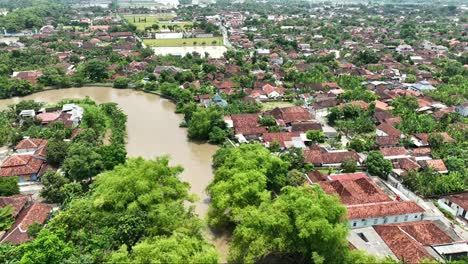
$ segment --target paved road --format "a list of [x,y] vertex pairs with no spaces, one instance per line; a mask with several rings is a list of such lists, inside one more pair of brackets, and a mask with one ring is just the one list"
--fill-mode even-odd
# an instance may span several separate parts
[[223,35],[223,39],[224,45],[228,48],[233,48],[233,45],[230,43],[228,33],[226,28],[221,24],[220,23],[220,28]]

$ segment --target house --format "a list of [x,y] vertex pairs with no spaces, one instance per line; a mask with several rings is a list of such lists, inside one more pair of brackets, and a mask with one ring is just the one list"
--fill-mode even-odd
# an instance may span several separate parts
[[7,177],[18,176],[20,182],[29,181],[36,181],[43,173],[46,167],[45,159],[41,156],[33,154],[19,154],[10,156],[4,161],[0,167],[0,177]]
[[388,202],[393,200],[387,195],[368,177],[359,173],[355,177],[339,176],[335,177],[336,180],[328,181],[322,181],[318,183],[324,191],[328,194],[333,195],[337,195],[342,203],[347,206],[349,205],[364,204],[383,202]]
[[25,138],[19,142],[15,147],[16,152],[20,154],[29,153],[34,153],[37,155],[43,156],[44,158],[46,157],[45,153],[47,148],[48,141],[44,139],[34,138]]
[[392,136],[377,136],[376,139],[376,145],[379,147],[394,147],[398,146],[400,141],[400,137]]
[[291,132],[300,132],[304,133],[311,130],[317,130],[322,131],[322,126],[320,123],[313,121],[305,121],[301,122],[292,122],[291,125]]
[[[418,147],[423,147],[431,145],[429,143],[430,134],[426,133],[417,133],[419,134],[415,134],[411,137],[411,141]],[[457,142],[445,132],[440,132],[442,133],[435,133],[438,134],[442,137],[442,142],[445,143],[452,143]]]
[[468,192],[464,192],[462,193],[445,196],[439,199],[438,203],[441,207],[449,212],[453,215],[457,217],[459,217],[467,221],[468,221]]
[[13,78],[15,78],[25,80],[31,83],[32,84],[36,84],[39,77],[42,76],[42,71],[36,70],[34,71],[28,71],[12,72],[14,73],[10,76]]
[[385,159],[392,160],[400,159],[405,158],[410,158],[411,156],[408,152],[404,147],[389,147],[385,148],[380,148],[380,151],[383,155]]
[[[29,203],[24,203],[22,199],[22,201],[14,201],[15,212],[16,214],[17,207],[20,208],[19,214],[14,215],[16,221],[14,225],[1,237],[0,243],[10,243],[16,245],[23,243],[32,239],[27,233],[28,228],[34,223],[44,224],[52,210],[52,206],[47,204],[41,203],[32,203],[29,207]],[[2,199],[5,199],[5,197],[0,197],[0,204]]]
[[181,72],[184,70],[174,66],[156,66],[153,72],[156,76],[157,77],[159,77],[161,73],[162,72],[164,71],[175,74],[176,73]]
[[400,138],[404,138],[404,137],[403,133],[391,125],[387,123],[381,123],[378,127],[377,125],[376,132],[377,136],[388,136]]
[[[460,245],[465,252],[461,256],[466,255],[468,245],[464,242],[455,242],[454,235],[450,235],[442,229],[446,227],[439,227],[439,225],[432,221],[419,221],[415,222],[411,222],[395,224],[389,224],[374,226],[374,229],[399,260],[408,263],[420,263],[424,260],[434,260],[441,261],[445,259],[450,259],[457,256],[448,253],[446,247],[448,245]],[[458,241],[459,237],[455,237]]]
[[424,93],[424,92],[436,90],[436,88],[429,83],[429,82],[425,80],[418,83],[411,84],[407,87],[411,90],[420,93]]
[[234,128],[234,133],[236,137],[241,143],[246,142],[253,139],[258,139],[262,134],[267,133],[266,127],[261,127],[258,121],[259,119],[259,114],[236,114],[229,116],[230,123],[229,121],[228,123],[225,117],[226,126]]
[[427,160],[421,161],[422,165],[428,168],[432,168],[439,173],[443,174],[448,173],[448,170],[443,160],[441,159],[429,159],[431,160]]
[[267,84],[262,87],[263,92],[267,95],[267,97],[271,99],[275,99],[283,97],[285,89],[283,88],[276,87],[269,84]]
[[264,133],[262,136],[262,142],[263,140],[265,147],[269,147],[271,143],[275,142],[279,143],[282,148],[290,148],[292,147],[305,149],[306,147],[304,143],[307,140],[305,134],[302,134],[298,132],[274,132],[270,133]]
[[304,151],[305,162],[310,163],[318,167],[337,167],[341,166],[341,163],[348,159],[354,159],[358,164],[362,162],[362,160],[358,154],[353,151],[346,151],[341,150],[335,151],[328,151],[322,148],[316,148],[312,149],[308,149]]
[[306,109],[302,107],[298,106],[294,106],[290,107],[286,107],[280,108],[278,107],[272,110],[265,113],[266,115],[270,115],[274,117],[279,123],[283,123],[287,126],[289,126],[294,122],[310,121],[313,117],[311,113]]
[[455,107],[455,111],[459,114],[464,117],[467,117],[468,115],[468,102],[466,102],[462,104]]
[[204,104],[205,108],[207,108],[213,106],[217,106],[224,107],[228,106],[228,105],[227,101],[223,99],[220,95],[217,94],[213,96],[212,99],[206,100]]
[[416,161],[411,158],[400,158],[402,159],[397,159],[393,164],[394,169],[393,172],[397,174],[397,175],[401,177],[406,175],[410,171],[417,171],[422,168],[421,167]]
[[395,48],[396,52],[401,53],[409,53],[414,52],[414,49],[409,45],[403,44],[405,45],[400,45]]
[[347,216],[351,223],[351,228],[359,228],[382,224],[399,223],[404,222],[419,221],[423,219],[424,209],[414,202],[410,201],[389,201],[387,202],[383,202],[364,204],[353,205],[347,206]]

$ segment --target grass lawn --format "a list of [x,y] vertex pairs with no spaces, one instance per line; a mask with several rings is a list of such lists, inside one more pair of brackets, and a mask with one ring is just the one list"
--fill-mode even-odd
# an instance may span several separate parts
[[[153,47],[173,47],[196,46],[219,46],[223,45],[223,38],[221,37],[213,37],[211,38],[194,38],[172,39],[144,39],[143,41],[145,45]],[[216,44],[214,44],[214,41],[216,41]],[[201,44],[205,42],[205,45]],[[196,45],[193,43],[196,42]]]
[[264,102],[266,103],[262,103],[262,109],[266,111],[271,110],[277,107],[285,107],[296,106],[291,102]]
[[[165,21],[163,20],[168,20],[173,18],[174,16],[172,14],[152,15],[147,15],[141,14],[143,15],[125,15],[124,17],[130,24],[134,24],[137,28],[139,30],[143,30],[147,27],[149,27],[153,25],[153,24],[157,24],[162,28],[163,25],[178,25],[181,29],[182,27],[182,30],[185,25],[191,25],[194,23],[192,22],[175,22]],[[164,21],[159,21],[162,20]]]

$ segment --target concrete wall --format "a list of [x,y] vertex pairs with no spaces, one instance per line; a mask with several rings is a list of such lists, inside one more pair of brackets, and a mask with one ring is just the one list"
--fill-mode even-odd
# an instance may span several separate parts
[[438,200],[438,204],[444,209],[448,211],[452,214],[456,216],[459,216],[467,220],[468,220],[468,211],[465,211],[464,215],[463,213],[464,209],[456,204],[452,203],[449,207],[449,200],[444,198],[442,198]]
[[388,224],[402,223],[407,222],[419,221],[423,220],[423,213],[417,213],[415,214],[411,214],[392,216],[382,217],[376,218],[360,219],[356,219],[350,220],[350,224],[352,229],[359,228],[367,227],[375,225]]
[[179,39],[183,38],[183,33],[177,33],[174,32],[170,33],[156,33],[155,36],[156,39]]

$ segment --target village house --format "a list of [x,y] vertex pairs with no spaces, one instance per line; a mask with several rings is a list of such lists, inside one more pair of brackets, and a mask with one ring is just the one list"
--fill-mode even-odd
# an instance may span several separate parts
[[267,133],[267,128],[260,126],[259,121],[260,116],[257,114],[236,114],[224,117],[224,120],[228,128],[234,128],[234,134],[240,143],[245,143],[251,140],[257,140],[265,133]]
[[11,228],[2,234],[0,231],[0,243],[9,243],[15,245],[17,245],[34,239],[27,234],[28,229],[33,223],[44,224],[52,210],[52,206],[44,203],[33,202],[30,196],[17,195],[13,196],[5,197],[0,197],[0,207],[12,206],[14,209],[12,215],[15,219],[15,222]]
[[32,84],[36,84],[38,80],[39,77],[42,76],[42,71],[36,70],[34,71],[27,71],[13,72],[13,75],[12,73],[11,78],[13,78],[25,80],[31,83]]
[[37,181],[41,175],[45,172],[46,166],[45,158],[41,156],[33,154],[19,154],[10,156],[1,164],[0,169],[0,177],[8,177],[19,176],[19,182]]
[[438,203],[441,207],[449,212],[453,215],[460,218],[466,220],[464,221],[468,221],[468,192],[464,192],[462,193],[445,196],[439,199]]
[[317,167],[340,167],[343,162],[348,159],[353,159],[358,165],[363,162],[362,158],[354,151],[340,150],[329,150],[317,146],[313,146],[312,148],[304,151],[305,162],[310,163]]
[[294,106],[290,107],[286,107],[280,108],[278,107],[270,111],[265,112],[266,115],[270,115],[274,117],[277,121],[278,124],[283,127],[291,127],[292,123],[302,122],[305,121],[309,121],[313,119],[313,115],[306,109],[302,107],[298,106]]
[[264,133],[262,136],[262,141],[266,147],[268,147],[274,142],[276,142],[280,144],[281,148],[285,149],[286,148],[290,148],[292,147],[305,149],[306,147],[304,141],[308,141],[305,134],[302,134],[298,132],[272,132],[270,133]]
[[411,156],[408,152],[404,147],[388,147],[384,148],[380,148],[380,152],[383,154],[384,158],[390,160],[394,160],[406,158],[410,158]]

